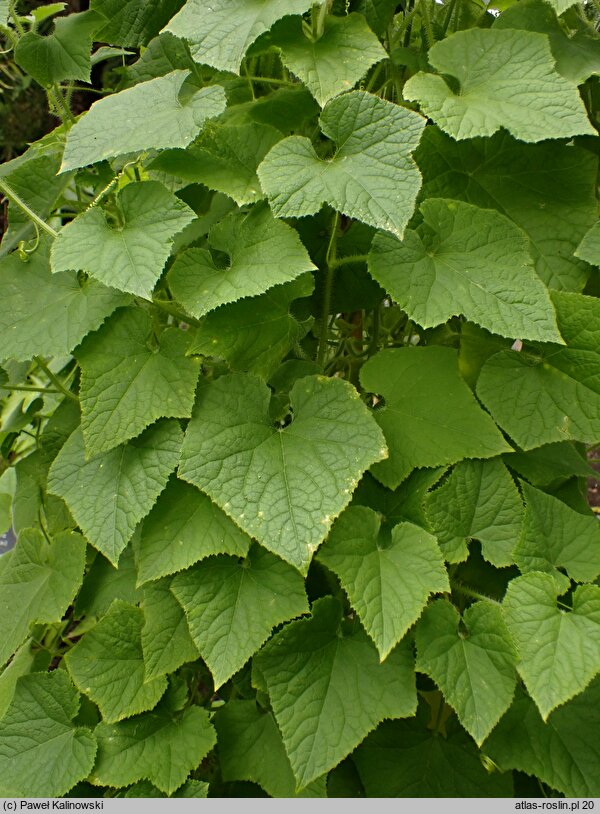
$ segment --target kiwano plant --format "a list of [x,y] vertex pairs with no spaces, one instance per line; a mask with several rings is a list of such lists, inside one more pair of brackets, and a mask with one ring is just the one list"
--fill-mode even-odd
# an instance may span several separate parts
[[[59,126],[0,169],[9,225],[0,248],[1,520],[19,539],[0,559],[0,794],[15,796],[491,796],[600,796],[600,527],[586,500],[587,447],[600,441],[600,233],[596,196],[600,59],[599,4],[566,0],[503,0],[490,10],[479,0],[186,0],[91,0],[89,11],[61,16],[62,2],[24,13],[13,0],[1,0],[3,42],[20,71],[43,89]],[[76,118],[71,95],[89,81],[93,67],[97,100]]]

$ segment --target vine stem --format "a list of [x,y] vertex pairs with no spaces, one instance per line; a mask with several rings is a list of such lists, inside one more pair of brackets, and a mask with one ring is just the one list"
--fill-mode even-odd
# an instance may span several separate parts
[[4,196],[13,201],[35,224],[53,238],[59,236],[57,232],[37,215],[4,180],[0,180],[0,192]]
[[451,580],[451,585],[452,589],[467,597],[476,599],[492,603],[501,606],[501,602],[491,597],[481,593],[457,580]]
[[35,355],[34,359],[37,364],[44,372],[55,387],[65,396],[77,402],[79,401],[78,397],[66,388],[59,379],[55,376],[41,357]]
[[333,221],[331,234],[326,255],[326,269],[325,286],[323,295],[321,328],[317,356],[317,362],[321,368],[324,365],[327,348],[328,330],[329,332],[328,320],[331,303],[336,264],[336,254],[337,234],[339,223],[339,213],[336,211]]
[[57,389],[37,387],[33,386],[21,385],[16,385],[9,383],[4,385],[0,385],[0,390],[14,391],[33,392],[41,393],[45,394],[50,393],[58,393],[63,392]]
[[334,270],[342,266],[354,263],[367,263],[369,255],[363,254],[357,254],[355,255],[349,255],[339,258],[340,259],[334,258],[332,259],[329,264]]

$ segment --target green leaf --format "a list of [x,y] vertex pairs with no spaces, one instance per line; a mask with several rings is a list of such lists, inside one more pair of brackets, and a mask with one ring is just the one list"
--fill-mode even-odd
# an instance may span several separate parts
[[579,245],[575,251],[576,256],[595,266],[600,266],[600,221],[597,221],[586,233],[583,237]]
[[81,589],[78,594],[75,605],[76,619],[82,616],[91,617],[97,617],[105,615],[114,599],[120,599],[131,604],[136,604],[142,600],[142,592],[136,589],[136,567],[132,545],[130,543],[122,553],[116,569],[103,555],[97,555],[87,572]]
[[256,202],[264,197],[257,175],[257,168],[271,148],[282,138],[282,134],[271,125],[254,122],[236,125],[209,122],[193,146],[185,150],[178,149],[163,151],[149,166],[153,170],[165,172],[188,182],[199,182],[211,189],[228,195],[240,206]]
[[590,31],[577,31],[573,34],[567,34],[550,5],[557,5],[548,0],[521,0],[502,13],[494,22],[494,28],[522,29],[547,34],[557,71],[568,80],[580,84],[593,75],[600,73],[600,60],[599,43],[597,37],[590,36]]
[[281,736],[272,713],[259,710],[254,701],[232,700],[215,713],[215,726],[217,731],[220,763],[223,779],[227,782],[241,780],[257,783],[272,797],[278,798],[305,797],[326,797],[325,777],[318,778],[296,795],[296,784],[289,759],[286,753]]
[[451,590],[440,550],[434,537],[412,523],[400,523],[393,528],[390,535],[382,530],[380,516],[373,510],[363,507],[349,507],[334,524],[327,541],[319,552],[318,559],[338,576],[365,629],[377,647],[381,661],[385,660],[410,627],[419,617],[431,594]]
[[511,703],[517,681],[516,668],[517,655],[499,607],[485,602],[476,602],[465,611],[462,617],[449,601],[441,599],[429,605],[418,622],[415,633],[417,652],[416,669],[430,676],[440,688],[446,700],[455,710],[461,723],[480,746]]
[[575,4],[575,0],[546,0],[559,15],[563,14],[566,10]]
[[145,46],[181,7],[183,0],[152,0],[151,4],[143,0],[91,0],[90,7],[101,14],[106,22],[98,32],[96,39],[103,42],[108,42],[112,44],[133,47]]
[[409,643],[399,645],[381,665],[377,652],[361,629],[347,635],[342,635],[341,608],[337,601],[329,597],[318,600],[313,606],[311,618],[289,624],[267,644],[254,659],[267,685],[272,708],[296,779],[296,789],[302,788],[339,763],[383,718],[397,718],[413,715],[416,708],[415,679]]
[[276,285],[291,281],[314,267],[295,230],[273,217],[267,205],[259,205],[246,214],[239,212],[230,213],[210,230],[209,243],[213,250],[224,253],[230,258],[226,267],[212,256],[208,250],[193,248],[178,257],[168,275],[168,282],[173,295],[193,317],[199,318],[219,306],[244,298],[261,294]]
[[503,604],[505,617],[520,656],[518,671],[545,721],[553,709],[582,692],[600,670],[600,588],[592,585],[580,585],[572,595],[572,610],[557,607],[556,601],[559,590],[553,577],[548,574],[534,572],[511,580]]
[[520,534],[524,511],[522,501],[513,480],[500,460],[481,461],[469,460],[457,464],[449,478],[428,494],[426,504],[426,515],[432,531],[437,537],[445,559],[450,562],[459,562],[468,558],[468,540],[475,539],[481,541],[483,557],[497,567],[506,567],[513,563],[513,550]]
[[98,207],[89,208],[61,230],[52,247],[51,260],[52,272],[83,270],[107,285],[150,299],[155,285],[161,274],[171,251],[174,237],[195,219],[195,214],[185,203],[170,193],[158,181],[128,183],[118,195],[117,204],[123,223],[114,226],[107,217],[107,213]]
[[553,497],[523,482],[522,486],[526,504],[524,525],[514,553],[516,563],[523,574],[534,570],[552,574],[561,593],[570,588],[570,578],[579,582],[592,582],[600,573],[600,525],[595,516],[581,514]]
[[146,669],[146,679],[148,680],[173,672],[187,662],[195,661],[198,657],[198,652],[190,635],[187,622],[182,609],[171,592],[171,578],[165,578],[145,586],[143,592],[144,626],[142,632],[142,647]]
[[380,234],[375,237],[369,257],[369,272],[392,296],[409,316],[424,328],[436,326],[459,314],[497,334],[509,337],[562,343],[549,294],[532,267],[526,235],[503,215],[462,202],[442,199],[426,199],[420,208],[425,222],[415,231],[407,231],[402,242],[388,235]]
[[170,795],[183,784],[191,770],[196,768],[215,744],[216,736],[206,710],[194,705],[176,714],[162,703],[158,710],[112,725],[101,723],[94,730],[98,741],[98,754],[91,780],[96,785],[122,787],[145,778],[164,792]]
[[477,394],[499,424],[523,450],[527,450],[544,444],[571,439],[594,444],[600,435],[600,356],[597,351],[600,337],[600,301],[596,298],[556,291],[553,296],[560,331],[568,346],[564,348],[544,348],[535,353],[503,351],[491,357],[483,367],[477,385]]
[[89,332],[97,329],[116,308],[128,303],[129,297],[92,280],[80,281],[74,272],[64,272],[54,275],[50,273],[47,250],[41,246],[25,263],[15,253],[0,260],[0,287],[2,291],[0,302],[0,329],[3,339],[0,353],[2,357],[25,361],[36,355],[49,356],[63,356],[69,354]]
[[65,444],[51,467],[48,483],[49,491],[63,498],[90,543],[105,555],[116,568],[121,553],[134,533],[137,523],[148,514],[178,461],[181,441],[181,431],[176,421],[165,421],[151,427],[138,438],[86,462],[81,429],[76,430]]
[[407,81],[403,91],[405,98],[419,102],[422,110],[453,138],[460,140],[477,136],[491,136],[502,127],[522,141],[531,142],[595,133],[575,86],[557,72],[547,37],[530,31],[473,28],[455,33],[429,49],[428,61],[440,74],[453,77],[456,83],[451,86],[439,75],[419,73]]
[[505,463],[512,469],[526,478],[533,485],[540,488],[553,488],[573,477],[591,477],[595,476],[595,471],[582,454],[574,442],[565,441],[548,444],[528,452],[520,452],[510,453],[504,456]]
[[512,219],[529,237],[531,255],[540,278],[553,289],[582,290],[587,277],[586,265],[572,255],[579,242],[597,217],[597,206],[590,178],[597,170],[597,159],[587,151],[570,143],[546,142],[534,145],[527,145],[502,132],[489,139],[475,139],[458,143],[434,127],[427,127],[415,157],[424,176],[424,195],[428,197],[454,197],[484,208],[494,208]]
[[335,517],[345,508],[360,477],[370,464],[386,455],[383,437],[352,385],[339,379],[311,376],[298,380],[289,395],[294,420],[285,428],[273,426],[269,417],[270,390],[262,381],[250,374],[232,374],[210,383],[201,381],[194,414],[186,432],[179,471],[181,477],[202,489],[243,529],[260,543],[305,574],[314,552],[326,536]]
[[319,108],[315,100],[302,85],[291,85],[277,90],[267,95],[240,104],[230,105],[220,118],[221,122],[228,125],[242,125],[254,122],[268,125],[277,129],[284,135],[289,135],[292,131],[301,129],[318,115]]
[[258,546],[253,546],[244,560],[226,556],[210,557],[172,580],[172,590],[185,612],[192,637],[202,657],[212,673],[216,690],[222,686],[265,642],[276,625],[308,612],[308,606],[302,577],[292,568]]
[[39,672],[46,672],[51,662],[51,654],[47,651],[39,650],[30,637],[15,653],[10,662],[2,672],[0,676],[0,720],[3,718],[13,698],[18,680],[22,676]]
[[12,702],[0,724],[0,794],[5,797],[62,797],[77,783],[85,778],[93,767],[96,750],[95,738],[88,729],[74,726],[73,721],[79,709],[79,696],[64,671],[57,670],[51,673],[39,673],[21,677],[18,681]]
[[150,424],[160,418],[191,418],[196,384],[200,370],[200,360],[185,357],[189,339],[184,332],[175,327],[167,329],[161,333],[156,343],[152,343],[153,323],[151,315],[137,308],[121,309],[96,333],[88,338],[77,351],[75,355],[81,369],[80,394],[82,417],[81,425],[87,456],[92,457],[102,452],[106,452],[138,435]]
[[15,62],[38,83],[44,87],[49,87],[67,80],[78,80],[86,83],[90,83],[91,67],[90,57],[93,37],[101,18],[93,11],[86,11],[55,19],[53,32],[45,37],[30,30],[19,38],[15,47],[14,56]]
[[86,114],[78,120],[69,132],[61,168],[62,172],[126,154],[156,149],[183,148],[192,142],[201,130],[206,120],[219,115],[225,108],[225,96],[223,88],[217,85],[199,89],[192,84],[189,70],[175,70],[168,74],[108,96],[94,103]]
[[220,70],[238,73],[246,50],[260,35],[268,31],[276,21],[287,15],[301,15],[311,7],[311,0],[223,0],[213,6],[207,6],[204,0],[187,0],[183,8],[168,24],[166,30],[188,41],[193,58],[197,62],[211,66]]
[[282,359],[306,333],[310,322],[300,322],[290,311],[290,307],[295,300],[310,296],[314,287],[313,276],[308,273],[289,283],[278,285],[261,295],[220,307],[205,317],[193,336],[188,352],[226,359],[232,370],[252,372],[267,379],[278,367]]
[[105,723],[113,723],[153,708],[164,693],[167,685],[166,679],[162,676],[146,680],[142,643],[142,632],[144,617],[143,610],[119,600],[115,600],[109,611],[92,630],[88,631],[65,656],[65,663],[76,686],[98,705]]
[[347,216],[390,232],[401,238],[405,227],[413,212],[415,200],[421,184],[421,177],[411,154],[418,145],[426,120],[407,109],[361,91],[353,91],[334,99],[325,106],[320,118],[322,133],[337,144],[337,151],[331,159],[320,159],[309,139],[294,135],[275,145],[258,168],[258,176],[275,215],[279,217],[301,217],[317,213],[325,203]]
[[396,12],[397,4],[396,0],[358,0],[358,2],[353,4],[357,11],[361,12],[365,17],[371,29],[381,37],[385,34]]
[[194,486],[176,480],[169,484],[148,516],[144,521],[139,545],[136,552],[139,572],[138,580],[140,584],[180,571],[211,555],[224,554],[243,557],[247,554],[251,539],[230,520],[224,512]]
[[482,763],[480,753],[471,739],[455,720],[447,723],[447,738],[427,727],[427,713],[422,704],[417,718],[404,721],[386,722],[362,744],[353,756],[368,796],[376,797],[428,797],[432,798],[511,797],[513,792],[510,774],[488,773]]
[[324,23],[324,29],[320,38],[313,40],[304,33],[301,18],[288,19],[273,31],[273,40],[280,50],[283,64],[304,83],[321,106],[339,94],[349,90],[365,75],[371,66],[387,57],[387,53],[360,14],[350,14],[346,17],[326,16]]
[[600,680],[595,680],[586,691],[550,715],[547,721],[543,722],[533,701],[524,693],[520,693],[510,709],[497,726],[484,746],[485,752],[505,771],[515,769],[530,774],[534,774],[551,787],[560,791],[568,797],[596,797],[600,795],[600,778],[597,769],[600,758]]
[[59,533],[49,541],[37,529],[26,529],[19,534],[16,546],[7,565],[0,574],[0,613],[4,626],[4,632],[0,646],[0,666],[4,665],[8,659],[28,636],[30,627],[34,623],[52,623],[61,621],[82,582],[85,562],[86,543],[80,535],[70,532]]
[[136,84],[150,80],[167,74],[176,69],[193,69],[193,62],[189,54],[186,44],[169,33],[165,32],[151,40],[137,61],[125,67],[123,74],[123,87],[131,87]]
[[371,471],[386,487],[395,489],[415,467],[433,467],[453,463],[466,458],[490,458],[510,449],[488,415],[482,411],[468,387],[459,376],[456,352],[451,348],[433,347],[388,349],[379,352],[362,367],[360,376],[363,387],[369,392],[383,395],[386,405],[373,413],[383,430],[390,452],[389,460],[376,464]]

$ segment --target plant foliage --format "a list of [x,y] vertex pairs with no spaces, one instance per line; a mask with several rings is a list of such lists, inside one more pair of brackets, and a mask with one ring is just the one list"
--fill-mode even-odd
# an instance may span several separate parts
[[[600,796],[600,528],[586,500],[586,445],[600,444],[600,228],[595,188],[599,151],[600,10],[597,2],[445,0],[159,0],[92,0],[89,11],[64,16],[60,2],[27,14],[12,0],[0,4],[0,33],[18,71],[45,92],[58,127],[0,168],[9,224],[0,247],[0,531],[17,534],[16,548],[0,556],[0,796],[557,796]],[[92,77],[100,98],[76,116],[72,94]]]

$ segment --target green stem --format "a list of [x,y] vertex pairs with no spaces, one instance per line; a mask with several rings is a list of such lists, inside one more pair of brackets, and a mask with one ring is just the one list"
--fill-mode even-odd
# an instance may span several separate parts
[[374,354],[377,350],[379,342],[380,328],[380,306],[379,303],[373,311],[372,333],[370,342],[367,350],[367,354],[369,357]]
[[501,602],[491,597],[481,593],[469,586],[457,580],[451,580],[451,586],[454,591],[467,597],[489,602],[500,606]]
[[426,36],[427,44],[428,49],[432,47],[435,41],[428,7],[428,0],[420,0],[419,11],[423,24],[425,36]]
[[67,397],[77,402],[79,401],[78,397],[66,388],[54,373],[49,368],[42,358],[35,355],[34,360],[37,364],[44,372],[54,386]]
[[0,385],[0,390],[15,391],[31,392],[46,393],[58,393],[62,392],[56,389],[37,387],[33,386],[19,385],[9,383],[4,385]]
[[358,254],[354,255],[349,255],[342,257],[338,259],[333,259],[329,265],[336,269],[342,266],[357,263],[367,263],[369,255],[364,254]]
[[168,300],[155,299],[151,302],[157,308],[187,324],[196,326],[200,324],[200,322],[189,315],[179,310]]
[[0,180],[0,193],[14,202],[35,224],[53,238],[57,238],[58,234],[55,230],[46,223],[32,210],[6,182],[5,180]]
[[333,221],[331,234],[326,256],[326,275],[322,306],[322,315],[320,335],[317,356],[317,362],[321,368],[324,366],[325,358],[327,350],[327,344],[329,328],[328,321],[335,273],[337,234],[339,223],[339,213],[336,211]]
[[[67,121],[74,123],[75,119],[72,112],[66,102],[61,89],[56,82],[54,83],[51,90],[52,92],[52,97],[59,113],[61,119],[63,123]],[[48,94],[50,95],[50,90],[48,90]]]
[[244,74],[246,78],[254,82],[258,82],[268,84],[278,85],[285,86],[296,86],[298,83],[283,79],[279,79],[263,76],[257,76],[248,74]]
[[455,8],[458,0],[450,0],[446,8],[446,12],[442,26],[442,36],[444,37],[446,34]]
[[16,4],[15,0],[11,0],[10,5],[10,16],[20,36],[22,36],[26,33],[16,11]]

